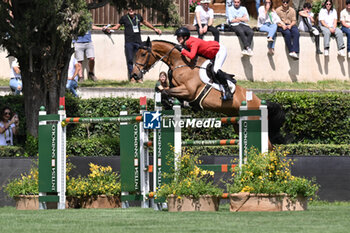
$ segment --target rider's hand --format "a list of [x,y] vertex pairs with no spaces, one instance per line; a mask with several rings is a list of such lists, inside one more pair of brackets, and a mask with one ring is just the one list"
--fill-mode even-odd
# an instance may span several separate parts
[[175,47],[179,52],[181,52],[183,48],[182,45],[180,45],[176,44]]
[[111,32],[110,29],[104,27],[102,30],[104,33],[108,35],[112,33]]

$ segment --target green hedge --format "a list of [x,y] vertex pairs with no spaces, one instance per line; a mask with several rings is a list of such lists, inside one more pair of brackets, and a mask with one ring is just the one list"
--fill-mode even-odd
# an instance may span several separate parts
[[283,128],[284,133],[289,143],[329,144],[350,144],[350,94],[328,92],[324,93],[296,92],[276,92],[278,93],[261,95],[259,96],[281,104],[286,113],[286,122]]
[[[286,121],[282,131],[288,143],[301,144],[350,144],[350,94],[335,92],[320,93],[304,92],[277,92],[273,93],[257,94],[260,98],[280,103],[286,113]],[[68,94],[66,101],[67,116],[98,117],[115,116],[119,116],[122,107],[124,104],[129,112],[137,114],[139,111],[139,100],[126,98],[104,98],[82,99],[73,98]],[[72,141],[78,141],[85,142],[86,139],[93,140],[88,143],[97,144],[101,136],[113,138],[119,138],[119,124],[111,123],[113,124],[104,123],[106,124],[73,124],[67,126],[67,142]],[[27,145],[25,145],[26,138],[25,129],[25,120],[23,102],[23,96],[0,96],[0,108],[6,105],[12,107],[14,111],[18,113],[20,117],[20,130],[19,134],[16,138],[15,145],[25,146],[27,152],[33,156],[37,150],[35,139],[27,140]],[[226,125],[219,129],[211,128],[189,129],[183,129],[183,139],[194,139],[198,140],[213,139],[226,139],[237,138],[232,125]],[[221,114],[205,111],[194,112],[190,109],[182,109],[183,115],[190,115],[193,117],[219,117],[223,115]],[[110,146],[106,146],[106,152],[98,152],[104,155],[109,155],[114,153]],[[153,110],[153,101],[148,100],[148,109]],[[92,151],[87,145],[83,151]],[[76,154],[78,153],[70,149],[71,154]],[[346,153],[338,149],[336,153]],[[334,149],[330,149],[328,153],[332,153]],[[304,149],[299,149],[296,151],[304,151]],[[82,152],[86,157],[86,153],[82,151]],[[97,148],[96,151],[102,151]]]
[[[67,141],[67,155],[72,156],[79,156],[83,157],[94,156],[112,156],[119,155],[119,142],[118,138],[108,138],[104,137],[100,139],[95,137],[88,139],[74,139]],[[277,149],[286,152],[291,155],[312,156],[350,156],[350,145],[341,145],[319,144],[290,144],[286,145],[277,145]],[[224,147],[220,146],[204,147],[200,147],[192,147],[193,155],[205,156],[209,155],[216,156],[227,156],[238,155],[239,146],[228,146]],[[24,151],[22,147],[12,146],[0,146],[0,157],[4,157],[29,156]],[[151,155],[152,151],[150,151]]]

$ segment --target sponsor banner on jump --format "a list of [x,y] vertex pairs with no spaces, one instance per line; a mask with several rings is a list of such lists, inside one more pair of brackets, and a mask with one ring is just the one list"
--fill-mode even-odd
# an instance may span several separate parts
[[162,118],[162,114],[158,111],[153,111],[155,112],[144,112],[143,115],[143,127],[146,129],[150,129],[169,128],[173,127],[188,128],[221,128],[221,126],[222,122],[219,120],[215,118],[193,118],[190,116],[181,116],[184,117],[177,121],[174,120],[174,116],[168,115]]

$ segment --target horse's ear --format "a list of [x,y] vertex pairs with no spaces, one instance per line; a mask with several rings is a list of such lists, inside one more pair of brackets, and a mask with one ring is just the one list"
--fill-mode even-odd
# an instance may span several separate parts
[[146,46],[149,47],[151,47],[152,46],[149,35],[146,42]]

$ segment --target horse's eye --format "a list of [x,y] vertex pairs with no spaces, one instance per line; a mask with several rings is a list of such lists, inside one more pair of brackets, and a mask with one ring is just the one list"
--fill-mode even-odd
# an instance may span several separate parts
[[146,56],[145,52],[144,54],[141,54],[141,57],[145,57]]

